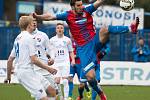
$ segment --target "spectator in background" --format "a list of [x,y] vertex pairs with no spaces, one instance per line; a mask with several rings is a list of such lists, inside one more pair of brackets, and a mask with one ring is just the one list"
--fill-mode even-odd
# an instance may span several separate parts
[[149,49],[148,44],[147,46],[144,42],[144,40],[141,36],[138,41],[138,44],[137,45],[133,47],[131,53],[132,51],[133,57],[135,62],[147,62],[148,61]]

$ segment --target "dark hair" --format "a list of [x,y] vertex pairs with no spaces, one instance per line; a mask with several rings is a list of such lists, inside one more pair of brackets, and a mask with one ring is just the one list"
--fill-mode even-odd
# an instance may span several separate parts
[[76,1],[83,1],[81,0],[70,0],[70,6],[74,6]]
[[143,37],[139,37],[139,40],[142,40],[140,39],[144,40],[144,38]]
[[57,23],[56,27],[57,26],[60,25],[64,26],[64,24],[62,23]]

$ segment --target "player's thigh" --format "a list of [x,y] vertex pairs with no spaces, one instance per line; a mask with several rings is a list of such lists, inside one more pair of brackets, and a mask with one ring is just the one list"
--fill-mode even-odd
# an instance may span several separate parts
[[[55,78],[54,80],[54,75],[50,74],[48,74],[43,76],[46,78],[42,80],[44,81],[42,81],[43,85],[46,84],[48,84],[53,88],[55,89],[56,87]],[[48,79],[48,82],[44,80],[46,79],[47,81]],[[46,86],[47,85],[45,85],[45,86]]]
[[39,99],[47,96],[44,88],[42,84],[41,83],[40,77],[42,76],[40,76],[33,71],[31,70],[26,71],[28,70],[19,70],[19,73],[17,75],[18,81],[32,94],[35,98]]

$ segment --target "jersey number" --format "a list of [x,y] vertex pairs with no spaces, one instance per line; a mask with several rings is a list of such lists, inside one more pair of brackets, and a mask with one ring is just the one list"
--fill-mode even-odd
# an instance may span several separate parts
[[64,55],[64,50],[58,50],[57,55],[58,53],[58,56]]

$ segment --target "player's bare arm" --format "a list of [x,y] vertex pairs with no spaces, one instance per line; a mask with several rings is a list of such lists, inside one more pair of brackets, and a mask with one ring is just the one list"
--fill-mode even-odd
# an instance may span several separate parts
[[70,52],[69,53],[69,54],[71,58],[72,62],[71,60],[71,65],[74,66],[75,64],[75,56],[73,51],[72,51]]
[[32,63],[40,67],[41,68],[45,69],[49,72],[53,74],[56,74],[57,72],[57,70],[53,68],[52,68],[45,64],[39,61],[39,59],[35,56],[31,56],[31,59]]
[[38,14],[34,13],[32,14],[34,18],[41,20],[48,21],[52,20],[56,20],[56,16],[51,15],[50,13],[46,13],[41,15],[36,15]]
[[98,0],[93,3],[93,4],[96,9],[101,5],[102,5],[102,4],[104,0]]
[[7,79],[3,82],[8,83],[10,83],[11,79],[11,72],[13,68],[13,62],[15,58],[16,57],[13,57],[9,56],[9,58],[7,62]]

